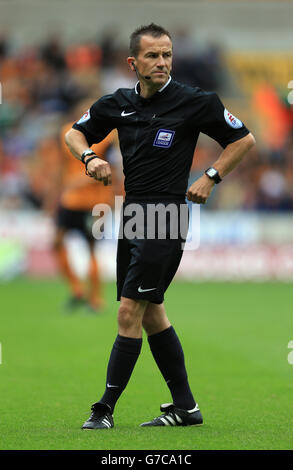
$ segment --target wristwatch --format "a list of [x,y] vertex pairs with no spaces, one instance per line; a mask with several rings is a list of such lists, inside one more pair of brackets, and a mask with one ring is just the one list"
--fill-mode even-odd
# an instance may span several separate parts
[[209,167],[206,171],[205,169],[205,174],[211,179],[215,181],[216,184],[220,183],[222,181],[221,177],[220,177],[218,172],[215,168],[211,167]]
[[87,149],[82,153],[81,158],[82,163],[85,163],[85,159],[86,157],[91,155],[95,155],[95,152],[91,149],[89,148]]

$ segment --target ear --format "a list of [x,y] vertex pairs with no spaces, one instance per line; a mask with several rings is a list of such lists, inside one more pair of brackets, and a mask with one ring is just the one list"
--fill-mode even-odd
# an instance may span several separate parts
[[135,71],[134,65],[135,59],[135,57],[128,57],[127,60],[127,62],[130,68],[134,73]]

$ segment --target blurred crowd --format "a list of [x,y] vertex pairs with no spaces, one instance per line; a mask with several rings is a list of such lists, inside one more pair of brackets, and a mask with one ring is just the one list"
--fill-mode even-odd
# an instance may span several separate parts
[[[53,211],[58,201],[58,192],[52,191],[53,183],[58,177],[57,167],[60,161],[60,130],[64,124],[79,119],[92,102],[104,94],[110,93],[120,87],[133,87],[137,79],[128,67],[125,59],[128,53],[114,30],[110,28],[96,39],[84,44],[65,46],[60,36],[53,36],[37,46],[15,48],[9,36],[0,37],[0,77],[2,93],[2,102],[0,106],[0,208],[35,208]],[[292,107],[274,90],[268,88],[265,93],[256,93],[252,96],[264,127],[264,138],[234,172],[226,178],[225,184],[218,186],[216,194],[209,202],[207,209],[279,210],[284,211],[293,210],[293,128]],[[191,37],[183,31],[178,31],[174,36],[174,57],[173,78],[191,85],[218,92],[225,103],[227,92],[227,72],[221,50],[216,44],[208,44],[204,47],[197,47]],[[208,139],[200,139],[192,168],[191,179],[195,178],[203,169],[217,158],[221,147]],[[121,173],[122,182],[121,156],[117,150],[112,159]],[[269,99],[273,100],[274,106],[264,107]],[[269,129],[273,119],[275,128]]]

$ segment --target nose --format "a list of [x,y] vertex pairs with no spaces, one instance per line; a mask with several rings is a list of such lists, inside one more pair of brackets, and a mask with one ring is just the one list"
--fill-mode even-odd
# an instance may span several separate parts
[[166,62],[163,56],[159,56],[158,59],[157,63],[157,67],[162,68],[166,65]]

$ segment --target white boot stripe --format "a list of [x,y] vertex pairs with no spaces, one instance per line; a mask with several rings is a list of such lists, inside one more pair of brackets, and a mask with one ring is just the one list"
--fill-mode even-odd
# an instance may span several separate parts
[[161,421],[165,424],[163,425],[170,426],[170,423],[167,421],[169,420],[167,420],[162,417],[161,418],[160,417]]
[[112,427],[111,426],[110,422],[106,419],[104,419],[103,418],[102,423],[108,427]]
[[175,417],[177,421],[177,422],[182,423],[182,419],[176,414],[175,413]]
[[171,416],[167,415],[164,417],[172,424],[170,425],[174,425],[172,426],[176,425],[176,422]]

